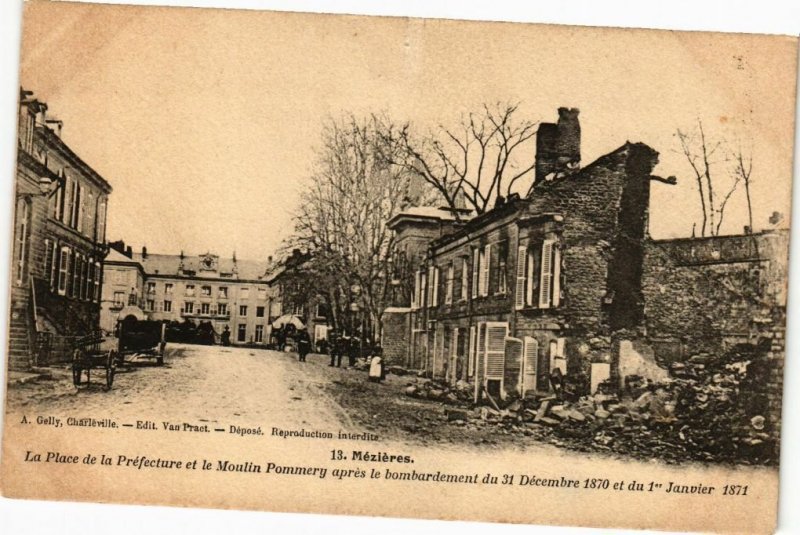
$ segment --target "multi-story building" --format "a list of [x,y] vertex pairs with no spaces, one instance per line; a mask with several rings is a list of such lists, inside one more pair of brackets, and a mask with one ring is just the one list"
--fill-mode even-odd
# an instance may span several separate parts
[[117,241],[115,254],[110,255],[106,267],[109,271],[107,287],[104,291],[103,324],[106,329],[114,325],[129,305],[139,307],[147,318],[154,320],[208,322],[212,324],[216,333],[221,334],[227,326],[233,343],[269,344],[272,322],[276,317],[276,298],[266,279],[268,263],[231,258],[223,258],[211,253],[196,256],[184,255],[150,254],[144,246],[141,253],[134,253]]
[[103,265],[104,279],[102,288],[101,311],[101,329],[107,333],[113,333],[117,326],[117,320],[132,315],[138,319],[143,319],[145,316],[142,310],[143,302],[145,273],[142,264],[132,259],[132,253],[130,248],[121,251],[114,245],[121,245],[112,243]]
[[111,186],[73,151],[61,138],[63,123],[47,116],[47,105],[33,97],[32,92],[21,90],[19,108],[17,170],[11,303],[10,368],[22,368],[68,357],[72,339],[98,330],[102,261],[107,251],[105,243],[106,209]]
[[471,381],[477,399],[485,392],[502,397],[549,389],[552,375],[565,377],[575,391],[588,392],[604,380],[621,381],[625,375],[666,376],[665,366],[701,351],[754,339],[752,318],[765,315],[764,308],[785,306],[780,273],[785,273],[788,239],[781,232],[683,241],[654,241],[648,235],[649,194],[652,181],[675,183],[652,174],[659,157],[654,149],[639,143],[628,143],[581,169],[580,164],[580,129],[577,110],[561,108],[558,122],[539,126],[534,184],[530,196],[501,199],[493,209],[469,220],[441,210],[400,214],[389,222],[406,263],[411,266],[411,296],[384,312],[383,337],[386,358],[452,382]]

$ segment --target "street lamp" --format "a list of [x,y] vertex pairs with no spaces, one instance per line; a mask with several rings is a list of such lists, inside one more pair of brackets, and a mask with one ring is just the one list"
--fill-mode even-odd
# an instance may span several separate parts
[[46,196],[50,194],[54,191],[53,185],[58,183],[52,180],[47,176],[44,175],[39,178],[38,185],[39,193],[17,193],[17,198],[29,198],[42,196]]

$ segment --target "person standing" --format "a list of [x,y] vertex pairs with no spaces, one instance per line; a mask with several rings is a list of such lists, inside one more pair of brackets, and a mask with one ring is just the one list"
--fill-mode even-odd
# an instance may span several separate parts
[[341,361],[341,355],[339,349],[339,336],[336,330],[330,332],[329,339],[330,365],[329,363],[329,367],[334,367],[338,355],[339,364]]
[[297,336],[297,348],[300,362],[306,362],[306,357],[310,350],[310,346],[311,344],[309,335],[306,329],[301,329]]

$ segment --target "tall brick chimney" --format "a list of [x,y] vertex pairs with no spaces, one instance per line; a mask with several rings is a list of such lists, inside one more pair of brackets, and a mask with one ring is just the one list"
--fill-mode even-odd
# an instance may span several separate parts
[[535,166],[535,184],[545,180],[549,180],[575,172],[580,168],[580,141],[581,131],[578,117],[580,109],[560,107],[558,111],[559,116],[557,124],[545,123],[540,124],[537,135]]

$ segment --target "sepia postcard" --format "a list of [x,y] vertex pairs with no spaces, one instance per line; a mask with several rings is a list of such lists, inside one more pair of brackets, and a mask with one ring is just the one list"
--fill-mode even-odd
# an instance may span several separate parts
[[776,529],[780,467],[798,39],[790,36],[627,29],[431,19],[33,1],[24,4],[17,115],[16,142],[10,247],[0,490],[10,498],[509,523],[710,532],[771,533]]

